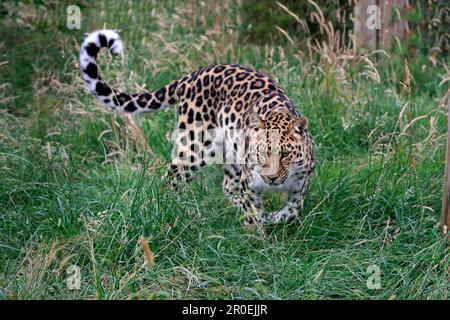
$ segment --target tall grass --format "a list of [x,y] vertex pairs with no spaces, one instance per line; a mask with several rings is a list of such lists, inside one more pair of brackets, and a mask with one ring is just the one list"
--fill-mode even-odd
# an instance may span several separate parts
[[[150,299],[170,298],[341,299],[448,299],[449,254],[438,229],[441,199],[446,128],[446,111],[438,102],[448,88],[448,68],[444,63],[430,64],[424,55],[409,59],[393,56],[376,59],[374,55],[361,56],[328,28],[329,41],[298,47],[294,34],[292,45],[255,45],[239,39],[242,23],[238,1],[228,0],[213,4],[206,1],[120,1],[82,2],[82,31],[68,30],[65,26],[65,7],[59,4],[11,6],[2,17],[0,63],[0,251],[0,298],[13,299],[45,298]],[[121,30],[127,57],[123,62],[101,54],[102,73],[117,87],[131,91],[156,88],[197,68],[215,62],[238,63],[254,67],[271,75],[289,94],[301,112],[308,117],[318,156],[318,170],[301,219],[293,225],[279,225],[265,235],[244,230],[237,211],[221,193],[221,167],[211,167],[201,171],[192,182],[177,192],[166,188],[161,178],[170,159],[171,142],[166,139],[175,126],[175,109],[135,118],[154,154],[144,149],[123,117],[103,110],[85,90],[78,75],[77,54],[84,33],[104,26]],[[70,264],[81,268],[81,290],[68,290],[66,282]],[[381,290],[367,288],[368,268],[373,264],[381,269]],[[8,19],[25,7],[38,12],[23,19]],[[284,198],[274,195],[266,199],[267,207],[276,208]]]

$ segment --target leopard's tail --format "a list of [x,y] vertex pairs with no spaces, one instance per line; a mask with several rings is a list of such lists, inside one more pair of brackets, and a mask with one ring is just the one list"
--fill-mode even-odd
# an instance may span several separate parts
[[87,88],[106,106],[115,111],[130,113],[152,112],[172,104],[176,103],[179,99],[177,92],[179,81],[174,81],[166,86],[154,91],[135,94],[129,94],[121,92],[113,88],[101,77],[97,62],[97,55],[101,48],[108,48],[111,55],[119,55],[123,54],[122,42],[117,32],[105,29],[92,32],[85,39],[82,44],[80,52],[80,68],[81,74]]

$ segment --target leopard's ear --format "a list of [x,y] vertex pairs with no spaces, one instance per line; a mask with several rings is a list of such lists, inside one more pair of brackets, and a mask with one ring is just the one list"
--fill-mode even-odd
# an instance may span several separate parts
[[249,122],[251,127],[256,127],[262,129],[265,127],[265,123],[264,122],[256,112],[251,112],[249,115]]
[[301,130],[307,129],[308,127],[308,121],[306,117],[300,116],[300,118],[296,120],[295,124],[295,128]]

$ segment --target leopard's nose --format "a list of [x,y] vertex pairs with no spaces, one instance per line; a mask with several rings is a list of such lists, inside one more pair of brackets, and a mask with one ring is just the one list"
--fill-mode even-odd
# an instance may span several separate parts
[[275,175],[271,176],[263,175],[263,177],[266,182],[266,183],[273,184],[274,184],[277,178],[277,176]]

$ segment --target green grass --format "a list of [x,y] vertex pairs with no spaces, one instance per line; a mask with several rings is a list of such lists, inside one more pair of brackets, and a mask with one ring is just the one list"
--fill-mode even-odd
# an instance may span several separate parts
[[[439,229],[446,135],[446,113],[438,104],[448,85],[439,85],[446,72],[440,63],[435,67],[423,56],[408,58],[413,79],[410,93],[401,87],[405,72],[404,57],[381,58],[375,66],[381,79],[379,83],[368,78],[366,64],[356,61],[344,68],[346,82],[339,79],[335,66],[318,56],[299,55],[296,47],[263,46],[237,41],[240,25],[239,9],[232,0],[219,9],[196,2],[131,2],[101,1],[93,7],[82,1],[82,30],[66,30],[65,25],[65,6],[59,6],[37,7],[38,15],[23,22],[9,22],[3,6],[0,33],[0,168],[0,299],[50,298],[147,299],[193,298],[217,299],[448,299],[449,255]],[[175,109],[136,118],[158,159],[143,151],[120,116],[104,111],[84,89],[78,74],[77,51],[85,33],[104,26],[121,30],[127,56],[124,64],[101,54],[102,71],[112,84],[133,92],[140,86],[156,88],[201,66],[215,62],[239,63],[252,66],[270,74],[286,89],[301,111],[309,118],[311,131],[317,145],[318,168],[302,218],[291,226],[279,225],[265,235],[244,229],[237,211],[221,193],[221,167],[211,167],[201,171],[192,182],[176,193],[163,185],[161,177],[166,169],[157,163],[170,161],[171,144],[165,136],[175,128]],[[81,290],[67,290],[67,267],[75,265],[81,269]],[[371,264],[381,269],[381,290],[369,289],[366,285]],[[145,236],[154,254],[154,266],[147,266],[138,240]],[[283,198],[275,195],[265,199],[270,207],[279,206]]]

